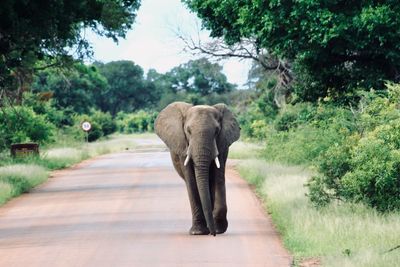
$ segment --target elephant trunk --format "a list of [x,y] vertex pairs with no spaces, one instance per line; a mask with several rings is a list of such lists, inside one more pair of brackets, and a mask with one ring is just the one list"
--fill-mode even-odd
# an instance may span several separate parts
[[196,181],[199,193],[201,203],[203,212],[206,220],[207,226],[211,234],[215,236],[216,234],[215,225],[212,212],[212,208],[210,188],[209,179],[209,169],[210,161],[207,160],[207,162],[200,162],[196,164],[195,168]]
[[[215,158],[218,156],[218,151],[215,139],[212,132],[201,132],[191,140],[187,154],[189,159],[190,157],[193,161],[197,187],[199,194],[202,208],[204,216],[206,220],[207,226],[211,234],[215,236],[216,233],[214,220],[213,217],[213,206],[210,187],[210,168],[211,164],[214,164]],[[215,163],[218,168],[219,166],[219,161]]]

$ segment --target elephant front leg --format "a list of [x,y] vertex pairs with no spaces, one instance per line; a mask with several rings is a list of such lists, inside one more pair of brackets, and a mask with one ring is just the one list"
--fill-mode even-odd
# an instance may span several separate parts
[[201,204],[200,197],[198,191],[193,168],[191,164],[184,166],[182,160],[182,172],[184,173],[185,181],[189,198],[190,205],[192,214],[192,226],[188,232],[192,235],[207,235],[210,233],[206,223]]
[[228,225],[227,216],[226,190],[225,184],[225,162],[221,163],[221,168],[213,168],[214,180],[214,204],[213,215],[215,223],[216,229],[216,234],[220,234],[224,233],[227,229]]

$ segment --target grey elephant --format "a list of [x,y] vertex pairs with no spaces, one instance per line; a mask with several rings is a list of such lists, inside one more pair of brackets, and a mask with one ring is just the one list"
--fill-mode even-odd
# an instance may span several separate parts
[[213,106],[201,105],[195,106],[182,102],[174,102],[161,111],[155,122],[155,130],[158,136],[163,140],[170,150],[173,166],[186,183],[192,214],[192,226],[188,232],[193,235],[223,234],[228,228],[225,180],[225,167],[228,154],[229,146],[240,138],[240,128],[235,118],[225,104],[217,104]]

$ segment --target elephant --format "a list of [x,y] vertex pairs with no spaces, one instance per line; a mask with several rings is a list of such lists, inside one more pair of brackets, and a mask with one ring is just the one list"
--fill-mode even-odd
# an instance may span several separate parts
[[230,145],[240,138],[240,127],[234,116],[225,104],[220,103],[212,106],[206,105],[194,105],[182,102],[175,102],[170,104],[160,112],[155,121],[155,132],[169,148],[173,165],[175,169],[185,182],[189,198],[192,215],[192,225],[189,231],[191,235],[214,235],[224,233],[228,228],[225,179],[225,167]]

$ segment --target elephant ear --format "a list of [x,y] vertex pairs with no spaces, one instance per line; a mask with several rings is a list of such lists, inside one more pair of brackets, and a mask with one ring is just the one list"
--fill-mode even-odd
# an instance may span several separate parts
[[225,104],[221,103],[214,105],[214,109],[215,108],[220,111],[222,115],[221,124],[221,130],[218,137],[217,141],[219,149],[227,149],[231,144],[239,139],[240,135],[240,127],[237,121],[232,113]]
[[183,129],[185,116],[186,112],[192,105],[187,103],[181,102],[175,102],[170,104],[160,112],[155,122],[155,131],[157,135],[161,138],[170,150],[176,154],[185,155],[187,150],[188,145],[185,134]]

